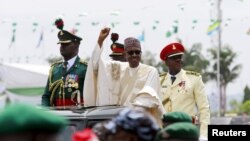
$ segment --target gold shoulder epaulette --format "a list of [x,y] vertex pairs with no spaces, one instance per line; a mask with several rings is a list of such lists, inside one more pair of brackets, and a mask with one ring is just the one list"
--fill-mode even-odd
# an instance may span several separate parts
[[87,65],[89,64],[85,61],[81,59],[80,60],[79,62],[83,64]]
[[63,62],[64,61],[58,61],[56,62],[51,64],[51,67],[57,64],[59,64]]
[[186,74],[191,75],[200,76],[200,73],[192,71],[186,71]]
[[167,75],[167,72],[164,72],[160,74],[160,84],[162,85]]
[[164,72],[160,74],[160,77],[162,77],[168,74],[165,72]]

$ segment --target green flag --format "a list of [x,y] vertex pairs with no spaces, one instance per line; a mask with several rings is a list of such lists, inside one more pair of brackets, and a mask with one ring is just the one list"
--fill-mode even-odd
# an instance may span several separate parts
[[11,48],[15,42],[15,37],[16,39],[15,35],[16,29],[13,29],[13,33],[12,38],[10,43],[9,48]]
[[173,34],[169,31],[166,32],[166,37],[168,38]]

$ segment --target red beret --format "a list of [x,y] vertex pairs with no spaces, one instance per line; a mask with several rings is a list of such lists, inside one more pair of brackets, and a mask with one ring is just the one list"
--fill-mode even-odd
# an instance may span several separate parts
[[122,55],[124,51],[124,45],[119,43],[113,43],[111,46],[112,54],[111,52],[110,56],[118,55]]
[[167,58],[165,57],[170,57],[178,55],[180,55],[184,54],[184,46],[182,44],[178,43],[173,43],[169,44],[165,47],[162,49],[160,56],[161,60],[165,61]]

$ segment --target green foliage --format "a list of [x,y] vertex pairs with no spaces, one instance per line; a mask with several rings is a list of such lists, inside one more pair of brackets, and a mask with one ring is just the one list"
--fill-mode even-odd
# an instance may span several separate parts
[[[230,83],[232,82],[239,76],[242,66],[241,64],[237,64],[233,66],[234,61],[237,56],[238,55],[234,52],[233,51],[230,46],[226,45],[227,46],[222,47],[220,54],[220,78],[221,86],[227,86],[229,82]],[[213,71],[208,74],[210,80],[217,80],[217,72],[216,74],[217,66],[217,61],[216,63],[217,55],[217,48],[211,48],[208,50],[211,55],[212,55],[212,60],[213,58],[214,62],[212,66],[213,67]]]
[[156,66],[155,66],[160,74],[164,72],[168,72],[168,69],[164,61],[161,61],[157,63]]
[[201,43],[195,43],[189,50],[187,49],[185,50],[185,54],[183,59],[184,63],[184,69],[192,71],[195,71],[201,73],[204,82],[207,82],[208,78],[207,73],[207,69],[209,65],[209,61],[202,55],[202,47]]
[[244,96],[242,104],[243,103],[244,103],[249,100],[250,100],[250,90],[248,86],[247,85],[244,89]]
[[229,103],[231,111],[228,112],[235,113],[239,113],[240,111],[241,102],[240,104],[237,100],[234,99],[229,102]]
[[243,113],[248,113],[246,114],[250,115],[250,100],[248,100],[242,104],[240,108],[240,111]]
[[156,54],[154,54],[149,51],[145,51],[142,56],[141,62],[148,65],[153,66],[157,69],[159,73],[166,72],[167,72],[167,68],[164,62],[161,61],[157,62],[155,58]]
[[[236,52],[233,51],[230,46],[226,45],[227,46],[223,46],[220,51],[220,87],[220,106],[221,114],[223,117],[226,111],[226,91],[228,84],[232,82],[239,76],[241,69],[241,64],[237,64],[235,65],[233,64],[235,59],[237,56]],[[212,58],[211,60],[213,69],[212,71],[207,73],[208,75],[208,79],[217,81],[217,58],[217,49],[219,48],[214,47],[207,50],[211,54]]]
[[148,65],[152,66],[156,66],[157,63],[155,59],[156,54],[153,54],[149,51],[145,51],[142,56],[142,58],[141,62]]

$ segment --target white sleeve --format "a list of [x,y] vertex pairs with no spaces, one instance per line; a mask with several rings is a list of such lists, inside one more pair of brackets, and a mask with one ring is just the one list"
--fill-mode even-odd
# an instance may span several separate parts
[[103,46],[102,48],[98,45],[100,44],[97,44],[94,49],[92,53],[92,55],[90,59],[90,64],[91,62],[94,71],[97,72],[98,70],[99,63],[103,49]]
[[160,91],[161,87],[159,78],[159,74],[157,70],[154,68],[153,68],[151,72],[150,72],[147,80],[146,83],[147,86],[151,86],[153,89],[154,87],[154,89],[158,95],[161,100],[161,98],[160,92],[162,91]]
[[83,94],[84,100],[84,106],[96,106],[97,90],[97,82],[98,70],[100,57],[102,52],[102,48],[97,44],[95,47],[91,57],[88,63],[87,70],[85,77],[84,86],[84,90]]
[[106,60],[102,57],[103,47],[99,48],[101,47],[97,44],[94,49],[91,57],[88,64],[87,71],[85,79],[84,88],[84,105],[87,106],[97,106],[101,105],[109,100],[108,93],[109,95],[109,83],[111,83],[108,79],[110,74],[109,73],[109,67],[112,62],[113,61]]
[[205,87],[201,77],[201,75],[197,80],[196,82],[194,91],[196,103],[200,114],[200,137],[203,138],[207,138],[208,128],[209,123],[210,125],[210,108],[207,95],[206,95],[205,91]]

